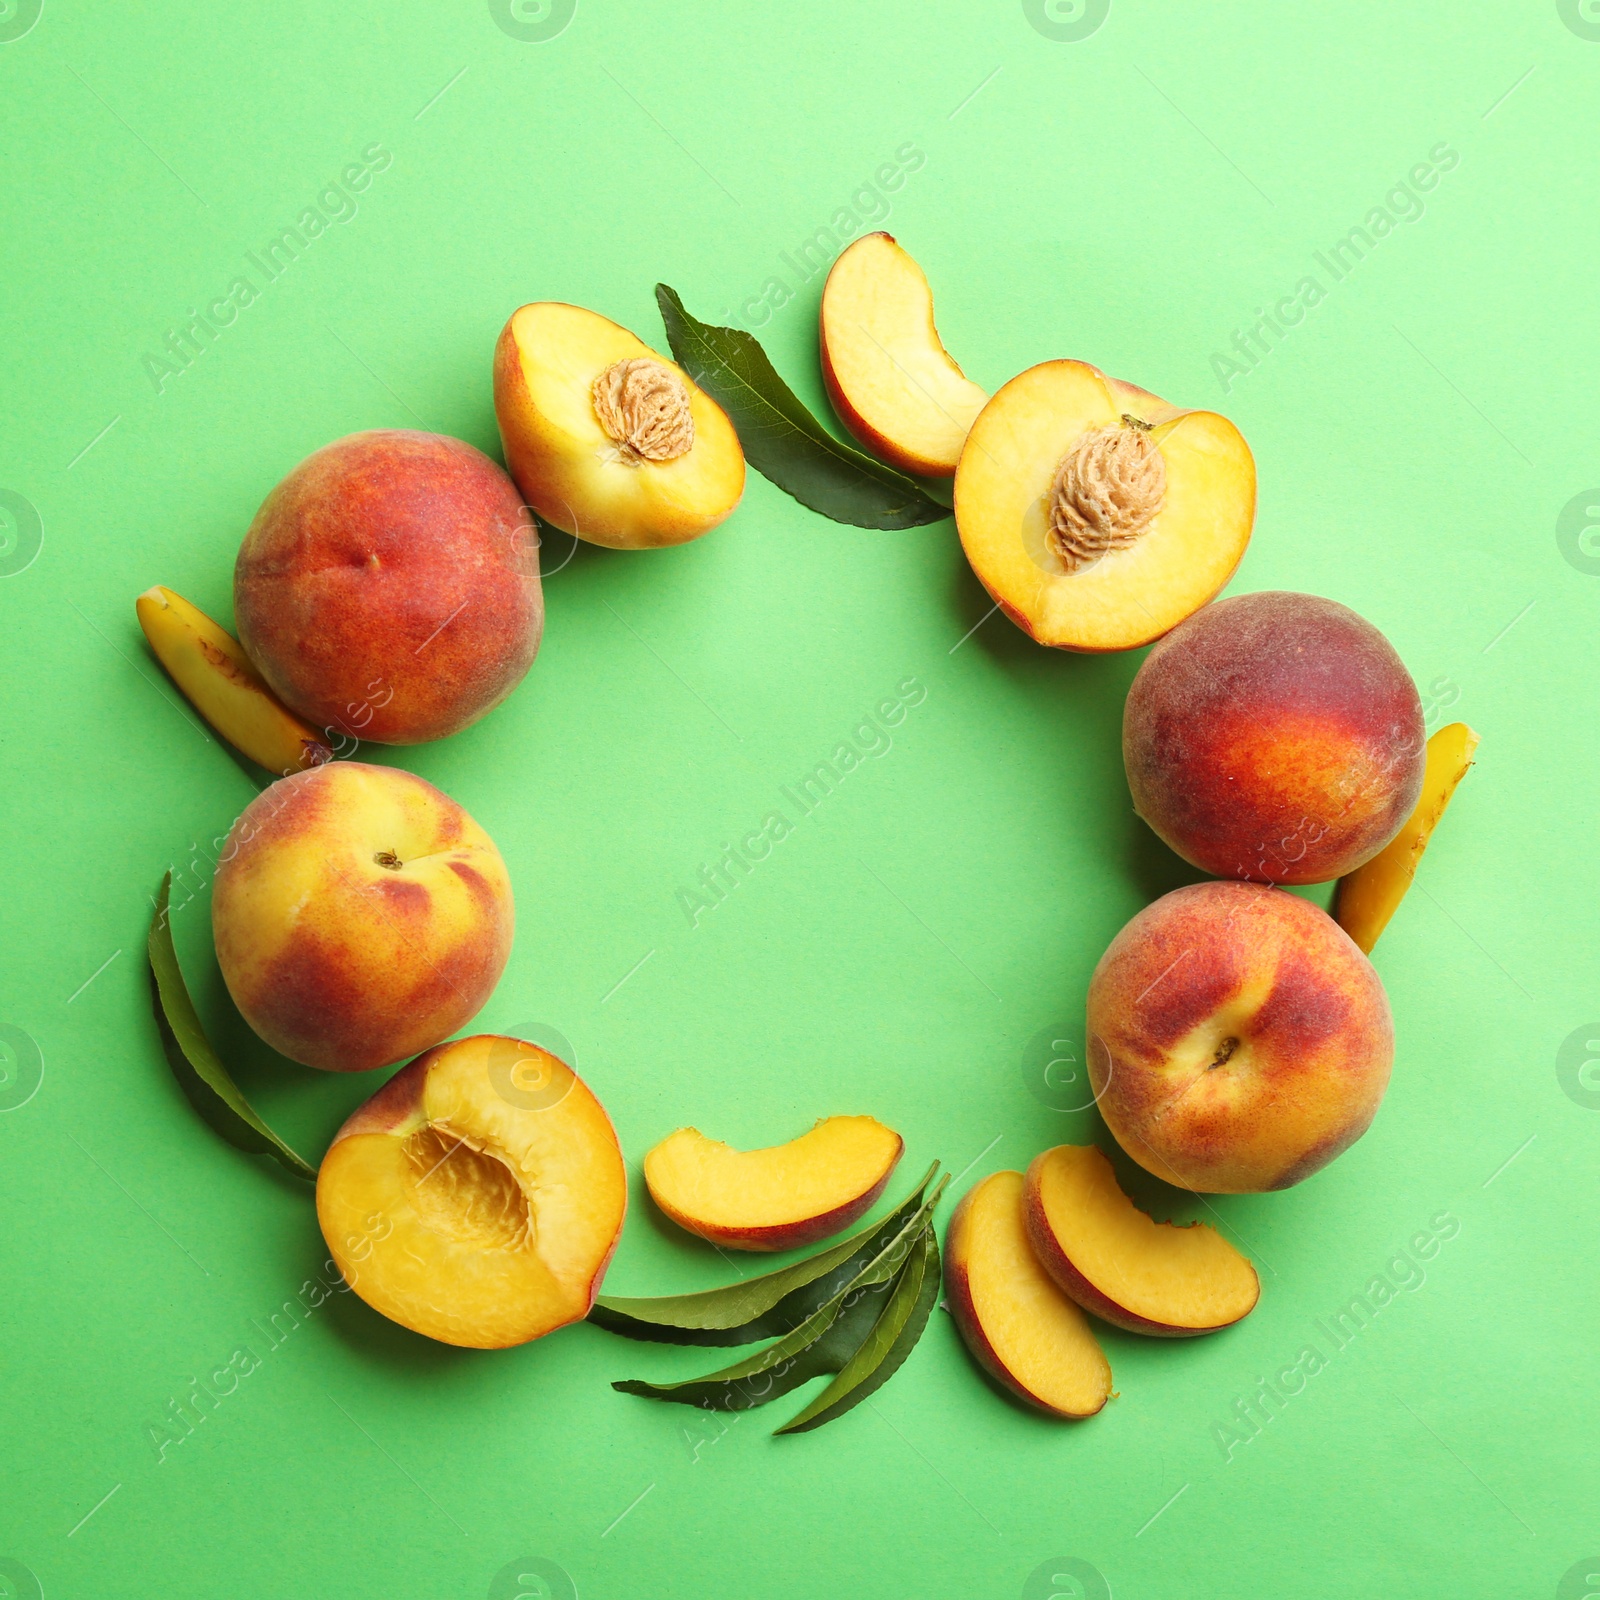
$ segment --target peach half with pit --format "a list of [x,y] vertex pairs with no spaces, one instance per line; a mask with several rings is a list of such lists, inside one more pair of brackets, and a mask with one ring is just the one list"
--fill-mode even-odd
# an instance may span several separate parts
[[684,543],[705,533],[731,514],[742,496],[746,464],[736,432],[723,410],[675,363],[659,355],[631,332],[593,311],[558,301],[526,304],[511,315],[497,342],[493,367],[494,402],[508,468],[528,503],[544,522],[592,543],[622,549],[647,549]]
[[265,499],[242,543],[234,572],[234,604],[239,640],[277,698],[315,727],[378,743],[411,744],[442,738],[477,721],[507,697],[528,672],[540,643],[544,616],[536,543],[516,488],[500,466],[462,440],[412,430],[384,429],[350,435],[318,450],[301,462]]
[[1058,1286],[1084,1310],[1128,1331],[1163,1337],[1187,1337],[1216,1331],[1242,1319],[1256,1306],[1261,1291],[1255,1267],[1214,1228],[1202,1222],[1184,1226],[1156,1222],[1123,1193],[1109,1160],[1098,1147],[1060,1145],[1035,1158],[1025,1176],[1025,1225],[1037,1258]]
[[1388,997],[1370,962],[1332,918],[1311,902],[1276,887],[1213,880],[1172,891],[1135,915],[1114,938],[1092,974],[1087,1001],[1088,1068],[1099,1109],[1120,1146],[1134,1161],[1168,1184],[1205,1193],[1251,1193],[1288,1188],[1321,1169],[1365,1133],[1387,1088],[1395,1049]]
[[948,1307],[972,1356],[994,1379],[1030,1406],[1059,1417],[1080,1418],[1098,1413],[1111,1393],[1112,1370],[1080,1307],[1063,1292],[1040,1263],[1030,1243],[1024,1220],[1024,1175],[1001,1170],[979,1181],[963,1198],[950,1220],[945,1243],[945,1282]]
[[598,1099],[568,1065],[536,1045],[500,1036],[480,1035],[437,1046],[406,1066],[344,1123],[320,1165],[316,1197],[319,1222],[335,1263],[356,1293],[383,1316],[422,1335],[461,1347],[500,1348],[525,1343],[587,1316],[621,1232],[627,1201],[625,1166],[614,1129]]
[[1231,597],[1206,608],[1162,640],[1141,665],[1125,702],[1122,750],[1135,810],[1168,846],[1190,863],[1217,876],[1287,884],[1321,883],[1347,874],[1382,850],[1412,815],[1421,793],[1426,763],[1424,715],[1416,686],[1396,651],[1379,630],[1348,607],[1315,595],[1270,591]]
[[899,469],[924,476],[953,476],[969,428],[989,398],[984,390],[967,378],[945,348],[935,327],[932,292],[920,266],[888,232],[872,232],[853,242],[837,258],[824,285],[820,310],[820,344],[824,381],[835,411],[850,432],[867,448]]
[[1052,360],[1032,367],[1002,386],[978,415],[962,448],[954,485],[954,510],[961,542],[974,572],[1003,612],[1040,644],[1083,652],[1120,651],[1157,640],[1219,593],[1237,567],[1251,536],[1257,479],[1252,454],[1235,424],[1213,411],[1180,409],[1081,360]]
[[810,1244],[831,1236],[864,1214],[882,1192],[904,1149],[901,1136],[869,1116],[834,1116],[819,1120],[809,1132],[784,1144],[743,1152],[690,1128],[681,1128],[656,1145],[644,1159],[644,1175],[652,1198],[663,1213],[680,1226],[720,1246],[755,1251],[779,1251]]
[[282,778],[248,805],[229,834],[215,878],[211,916],[217,956],[229,992],[245,1020],[272,1047],[296,1062],[333,1071],[363,1071],[394,1063],[440,1042],[470,1021],[489,997],[509,957],[514,927],[512,890],[504,862],[489,836],[460,805],[420,778],[396,769],[342,760]]

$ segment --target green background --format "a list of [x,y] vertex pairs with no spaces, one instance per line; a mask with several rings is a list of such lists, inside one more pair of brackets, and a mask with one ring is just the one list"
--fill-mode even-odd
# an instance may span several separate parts
[[[21,571],[29,518],[11,500],[0,597],[6,814],[0,1002],[11,1075],[0,1087],[2,1594],[183,1596],[1064,1595],[1116,1594],[1580,1594],[1595,1549],[1595,1110],[1595,642],[1595,262],[1600,21],[1586,4],[1205,7],[1117,0],[1101,23],[1037,5],[630,6],[591,0],[546,40],[485,4],[131,8],[48,0],[37,24],[7,0],[0,41],[0,487],[38,510],[44,546]],[[980,1379],[942,1311],[901,1373],[867,1405],[811,1436],[768,1436],[810,1393],[727,1424],[610,1391],[609,1379],[703,1371],[705,1353],[632,1345],[585,1326],[505,1354],[436,1347],[338,1295],[272,1350],[260,1326],[325,1259],[306,1189],[202,1127],[167,1074],[152,1023],[141,947],[158,878],[224,831],[263,780],[204,732],[143,647],[132,599],[162,581],[227,622],[236,542],[269,487],[318,444],[373,425],[439,429],[498,454],[488,375],[493,338],[518,303],[552,297],[592,306],[661,344],[651,286],[669,281],[701,317],[746,321],[821,415],[814,323],[819,288],[782,264],[843,207],[894,232],[926,267],[950,350],[990,390],[1035,360],[1067,354],[1241,424],[1261,473],[1257,533],[1233,589],[1300,588],[1347,601],[1389,634],[1421,685],[1432,725],[1464,716],[1484,735],[1479,761],[1376,957],[1397,1015],[1397,1071],[1373,1130],[1335,1165],[1288,1193],[1215,1202],[1263,1272],[1261,1307],[1230,1333],[1173,1344],[1102,1330],[1120,1397],[1082,1426],[1027,1415]],[[754,476],[736,518],[698,544],[649,556],[548,545],[546,642],[526,684],[489,719],[445,744],[389,753],[463,802],[500,843],[518,893],[517,947],[481,1027],[560,1029],[620,1130],[636,1198],[608,1288],[642,1294],[726,1280],[730,1264],[654,1216],[636,1174],[645,1149],[685,1121],[744,1146],[787,1139],[830,1112],[870,1111],[906,1135],[905,1181],[935,1156],[969,1182],[1063,1139],[1104,1136],[1090,1114],[1050,1110],[1039,1037],[1076,1039],[1091,965],[1128,915],[1190,874],[1131,815],[1117,747],[1122,696],[1140,658],[1047,653],[989,611],[948,524],[888,534],[831,525]],[[215,975],[203,889],[176,919],[180,951],[215,1039],[269,1119],[313,1156],[371,1085],[288,1066],[249,1041]],[[868,763],[696,927],[676,894],[907,677],[927,694]],[[1425,1273],[1229,1460],[1215,1428],[1440,1211],[1460,1221]],[[155,386],[146,359],[374,142],[393,160],[189,368]],[[1460,160],[1296,328],[1225,386],[1214,358],[1369,213],[1442,141]],[[146,1430],[241,1343],[261,1365],[164,1460]],[[1130,1177],[1159,1215],[1210,1213]],[[753,300],[779,274],[793,297],[775,312]],[[923,162],[868,189],[908,142]],[[22,1104],[33,1040],[44,1080]]]

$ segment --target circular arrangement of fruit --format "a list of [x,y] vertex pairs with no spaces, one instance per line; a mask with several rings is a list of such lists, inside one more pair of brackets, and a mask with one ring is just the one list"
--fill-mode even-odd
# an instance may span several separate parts
[[[823,379],[840,420],[872,455],[842,445],[798,402],[749,333],[700,323],[659,286],[671,361],[604,316],[564,303],[527,304],[511,315],[494,350],[494,400],[509,473],[461,440],[403,429],[357,433],[311,454],[267,497],[246,534],[234,569],[237,639],[165,587],[140,595],[137,614],[155,654],[212,728],[277,777],[232,826],[215,875],[212,922],[219,969],[243,1018],[292,1061],[336,1072],[408,1063],[348,1119],[314,1169],[257,1117],[207,1042],[175,959],[165,882],[148,942],[157,1016],[169,1061],[195,1107],[222,1136],[315,1182],[318,1222],[345,1283],[378,1312],[429,1338],[482,1349],[518,1345],[585,1318],[629,1338],[760,1349],[698,1380],[615,1387],[696,1406],[745,1410],[831,1374],[784,1433],[831,1421],[886,1382],[915,1344],[941,1291],[976,1360],[1027,1403],[1064,1418],[1097,1413],[1112,1381],[1089,1317],[1163,1338],[1208,1334],[1249,1314],[1261,1292],[1254,1266],[1211,1226],[1158,1224],[1130,1202],[1098,1147],[1064,1145],[977,1182],[954,1209],[941,1253],[932,1218],[947,1182],[934,1165],[892,1213],[777,1271],[695,1294],[643,1299],[599,1294],[627,1209],[625,1161],[606,1110],[565,1060],[537,1043],[489,1034],[455,1039],[494,991],[513,942],[513,887],[496,845],[461,806],[417,776],[335,756],[358,740],[405,745],[446,737],[489,713],[529,671],[541,640],[540,527],[632,551],[694,540],[735,511],[748,463],[819,514],[867,528],[911,528],[951,514],[921,480],[950,478],[962,549],[999,609],[1041,645],[1091,652],[1154,645],[1126,697],[1122,747],[1135,810],[1174,852],[1214,877],[1150,904],[1111,941],[1088,987],[1087,1066],[1099,1111],[1126,1155],[1165,1182],[1205,1194],[1280,1190],[1318,1170],[1365,1132],[1386,1089],[1394,1049],[1389,1003],[1367,956],[1400,900],[1478,740],[1463,723],[1426,737],[1417,687],[1382,633],[1340,603],[1276,591],[1214,601],[1239,564],[1254,524],[1255,461],[1234,424],[1212,412],[1181,409],[1078,360],[1046,360],[986,396],[940,344],[924,273],[887,233],[850,244],[831,269],[820,304]],[[791,1142],[748,1152],[681,1128],[645,1156],[645,1184],[667,1218],[724,1249],[778,1251],[822,1243],[859,1222],[886,1188],[904,1145],[871,1116],[831,1116]],[[1338,880],[1333,916],[1280,888]]]

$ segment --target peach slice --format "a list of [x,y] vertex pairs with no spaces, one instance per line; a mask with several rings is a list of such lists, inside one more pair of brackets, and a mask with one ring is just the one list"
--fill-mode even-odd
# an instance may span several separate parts
[[725,413],[679,366],[652,350],[629,331],[599,314],[563,302],[525,304],[510,317],[497,342],[493,373],[494,401],[509,472],[539,518],[587,541],[614,548],[645,549],[684,543],[718,525],[736,508],[743,491],[746,465],[737,435]]
[[1044,1270],[1030,1245],[1024,1221],[1024,1177],[1016,1171],[1000,1171],[980,1181],[964,1197],[952,1217],[946,1236],[945,1276],[949,1308],[972,1355],[998,1381],[1031,1405],[1060,1417],[1079,1418],[1098,1413],[1110,1394],[1111,1369],[1080,1307],[1067,1297]]
[[236,639],[206,614],[171,589],[157,584],[137,597],[136,614],[153,652],[191,703],[221,737],[256,763],[281,776],[325,763],[332,758],[332,751],[319,732],[289,711],[272,693]]
[[1066,1294],[1089,1312],[1128,1331],[1166,1337],[1186,1337],[1215,1331],[1242,1319],[1259,1300],[1259,1281],[1253,1265],[1212,1227],[1199,1223],[1186,1227],[1156,1223],[1123,1193],[1108,1158],[1097,1147],[1065,1145],[1044,1152],[1029,1166],[1025,1182],[1025,1222],[1030,1242],[1042,1266]]
[[820,1119],[809,1132],[782,1145],[740,1152],[691,1128],[681,1128],[656,1145],[645,1158],[643,1175],[656,1206],[681,1227],[719,1245],[754,1251],[777,1251],[810,1244],[834,1234],[863,1214],[880,1195],[903,1151],[902,1137],[869,1116],[838,1116]]
[[1456,788],[1472,765],[1479,735],[1465,723],[1454,723],[1441,728],[1427,741],[1421,795],[1413,812],[1388,845],[1338,882],[1334,909],[1336,919],[1362,951],[1369,954],[1413,881],[1423,853]]
[[824,286],[819,319],[823,376],[833,407],[849,431],[866,447],[901,470],[928,476],[953,476],[967,432],[989,396],[967,378],[943,346],[934,323],[932,291],[918,263],[886,232],[873,232],[855,241],[837,257]]
[[1120,650],[1151,643],[1212,599],[1232,576],[1249,542],[1257,489],[1253,456],[1235,425],[1215,412],[1179,409],[1080,360],[1052,360],[1033,367],[1004,385],[980,412],[963,448],[953,491],[958,534],[975,573],[1005,614],[1041,644],[1084,652]]
[[435,1047],[406,1066],[344,1123],[320,1165],[316,1196],[319,1222],[335,1263],[356,1293],[383,1316],[427,1337],[460,1346],[495,1349],[524,1343],[587,1316],[621,1232],[626,1206],[626,1173],[615,1130],[599,1101],[571,1068],[533,1043],[481,1034]]

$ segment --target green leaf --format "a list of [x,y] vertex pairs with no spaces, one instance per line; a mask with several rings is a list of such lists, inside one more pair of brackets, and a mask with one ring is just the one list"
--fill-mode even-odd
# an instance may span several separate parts
[[852,1280],[898,1234],[922,1202],[923,1195],[939,1166],[935,1161],[906,1200],[883,1221],[868,1224],[849,1237],[808,1258],[759,1277],[697,1293],[655,1297],[599,1296],[589,1318],[609,1331],[640,1340],[714,1346],[747,1344],[792,1332]]
[[929,498],[912,479],[833,439],[785,384],[754,337],[742,330],[701,323],[685,310],[675,290],[658,283],[656,293],[671,349],[678,362],[729,414],[750,464],[804,505],[842,523],[877,529],[902,529],[939,521],[951,515],[950,509]]
[[[617,1390],[659,1400],[695,1405],[707,1410],[742,1411],[766,1404],[822,1373],[836,1370],[849,1356],[839,1345],[849,1343],[850,1323],[861,1322],[860,1337],[870,1331],[871,1319],[860,1308],[866,1304],[865,1296],[846,1310],[844,1292],[834,1297],[790,1333],[746,1357],[711,1374],[673,1384],[655,1384],[642,1380],[623,1380],[612,1384]],[[832,1337],[842,1321],[845,1327]]]
[[823,1392],[775,1434],[807,1432],[845,1413],[877,1390],[897,1371],[921,1336],[940,1290],[940,1257],[936,1234],[931,1226],[920,1236],[921,1249],[912,1254],[894,1282],[892,1294],[871,1330]]
[[316,1171],[271,1131],[247,1102],[207,1040],[179,968],[170,928],[169,907],[171,872],[162,881],[148,942],[154,1010],[168,1062],[183,1091],[202,1118],[231,1145],[252,1154],[269,1154],[294,1175],[315,1182]]
[[745,1410],[770,1402],[815,1376],[844,1368],[881,1318],[884,1288],[899,1276],[908,1261],[922,1251],[922,1238],[932,1227],[932,1214],[947,1180],[943,1180],[896,1233],[855,1276],[795,1329],[766,1347],[716,1372],[670,1384],[656,1384],[641,1380],[623,1380],[612,1385],[620,1391],[661,1400],[726,1411]]

